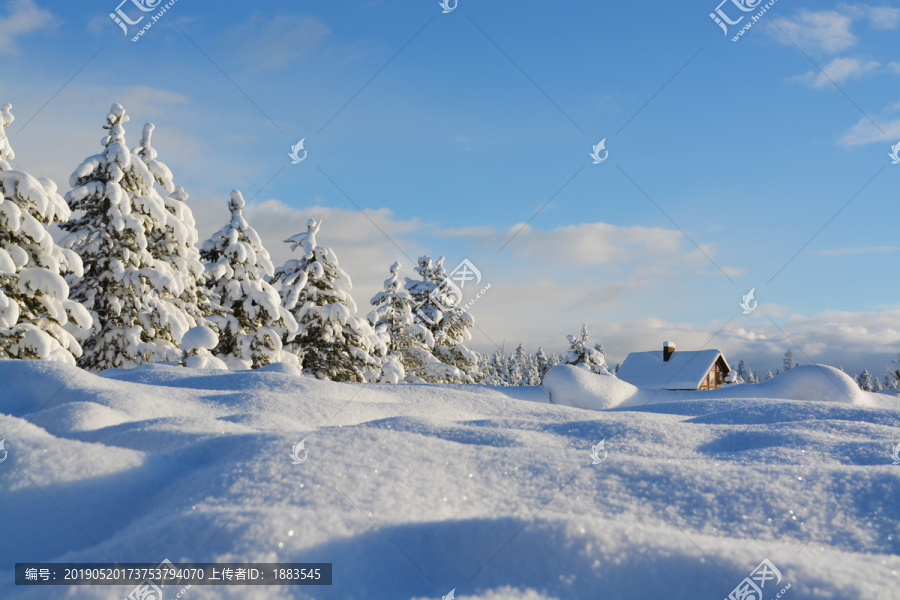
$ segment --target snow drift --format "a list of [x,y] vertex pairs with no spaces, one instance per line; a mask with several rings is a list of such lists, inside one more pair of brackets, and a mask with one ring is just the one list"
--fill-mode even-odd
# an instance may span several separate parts
[[550,370],[544,378],[544,384],[553,402],[581,408],[597,410],[694,399],[701,400],[724,399],[751,399],[758,398],[830,402],[868,406],[897,406],[888,396],[861,391],[853,379],[838,369],[822,365],[804,365],[793,368],[770,380],[755,384],[734,384],[715,390],[693,391],[670,391],[638,388],[613,376],[597,375],[585,369],[568,365],[559,365]]
[[[789,598],[895,598],[899,572],[900,466],[891,465],[890,449],[900,438],[900,410],[835,400],[843,395],[826,382],[804,396],[799,380],[815,376],[809,368],[781,376],[779,385],[736,386],[719,392],[662,392],[639,411],[625,406],[648,393],[608,377],[571,368],[555,369],[546,387],[343,384],[295,376],[289,369],[225,372],[153,365],[95,375],[63,364],[0,360],[0,432],[10,456],[0,466],[3,520],[0,531],[0,597],[16,600],[54,598],[122,600],[131,590],[123,586],[31,588],[11,585],[14,562],[295,561],[333,562],[335,583],[328,588],[192,586],[181,598],[437,599],[454,589],[457,598],[505,599],[594,598],[724,599],[765,557],[780,569],[784,581],[766,599],[790,582]],[[291,465],[290,448],[304,438],[310,457],[300,465]],[[742,391],[803,396],[807,399],[728,397]],[[609,454],[593,465],[590,449],[602,439]],[[618,410],[581,410],[561,403],[616,405]]]

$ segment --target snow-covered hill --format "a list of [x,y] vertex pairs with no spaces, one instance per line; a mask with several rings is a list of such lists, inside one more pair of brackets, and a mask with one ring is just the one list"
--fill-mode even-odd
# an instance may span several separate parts
[[[900,399],[854,391],[837,373],[815,367],[788,372],[767,383],[712,392],[645,392],[611,378],[562,367],[548,375],[547,388],[495,388],[475,386],[341,384],[298,377],[274,366],[256,371],[217,372],[153,365],[96,376],[72,367],[27,361],[0,361],[0,431],[10,455],[0,468],[0,598],[124,598],[129,587],[25,588],[12,586],[14,562],[302,561],[334,563],[332,587],[191,587],[181,598],[281,598],[438,599],[455,588],[455,598],[649,598],[721,600],[766,558],[781,571],[782,581],[765,585],[766,600],[790,584],[783,598],[896,598],[900,584],[900,465],[892,465],[890,450],[900,439]],[[308,459],[292,465],[291,447],[305,439]],[[606,460],[594,465],[590,448],[605,439]]]

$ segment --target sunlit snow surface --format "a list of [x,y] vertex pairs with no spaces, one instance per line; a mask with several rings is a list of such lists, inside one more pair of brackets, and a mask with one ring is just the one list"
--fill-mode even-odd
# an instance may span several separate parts
[[[548,376],[546,388],[341,384],[302,378],[276,366],[257,371],[219,372],[153,365],[95,376],[72,367],[27,361],[0,361],[0,434],[10,455],[0,466],[0,598],[125,598],[129,586],[14,587],[14,562],[143,562],[176,561],[333,562],[335,583],[330,587],[191,587],[181,598],[280,598],[439,599],[455,587],[455,598],[723,599],[766,557],[782,572],[782,583],[765,587],[766,600],[790,582],[785,598],[898,598],[900,584],[900,465],[892,465],[891,448],[900,441],[900,403],[896,397],[859,392],[837,371],[811,366],[797,368],[764,384],[736,386],[715,392],[652,392],[572,367],[559,367]],[[292,465],[291,448],[305,438],[308,460]],[[594,465],[590,448],[605,439],[606,460]]]

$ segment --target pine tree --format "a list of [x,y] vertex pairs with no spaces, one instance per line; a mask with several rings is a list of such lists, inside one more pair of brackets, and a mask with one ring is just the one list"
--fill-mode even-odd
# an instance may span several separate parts
[[550,363],[549,359],[540,345],[535,356],[536,360],[536,364],[540,381],[542,381],[544,376],[550,367]]
[[186,202],[189,196],[181,186],[175,186],[171,170],[157,158],[158,154],[150,142],[155,126],[150,122],[144,126],[141,144],[132,150],[147,167],[160,189],[156,190],[168,214],[164,220],[156,219],[152,221],[156,226],[148,235],[150,253],[158,262],[157,267],[167,271],[169,279],[159,300],[170,302],[186,317],[189,326],[212,326],[207,316],[216,313],[221,315],[222,310],[212,302],[210,290],[204,285],[206,276],[198,245],[199,236],[192,212]]
[[506,386],[510,385],[508,378],[509,367],[508,362],[502,349],[497,349],[488,359],[485,355],[479,362],[481,377],[478,383],[494,386]]
[[390,276],[384,283],[384,290],[376,294],[371,300],[374,310],[369,313],[369,320],[379,334],[384,335],[389,354],[397,356],[401,363],[404,371],[404,381],[412,383],[439,383],[456,380],[461,376],[457,368],[441,363],[430,352],[434,345],[434,338],[430,330],[416,320],[412,311],[412,301],[408,292],[402,288],[399,279],[400,262],[394,262],[390,269]]
[[296,356],[282,349],[282,338],[290,340],[297,330],[297,323],[292,314],[282,306],[279,294],[264,278],[275,270],[257,232],[251,227],[242,214],[245,202],[239,190],[232,190],[229,202],[231,221],[202,245],[200,255],[206,263],[207,284],[226,312],[222,315],[214,315],[209,319],[215,323],[219,333],[218,344],[213,353],[233,369],[259,368],[275,362],[298,363]]
[[600,374],[610,375],[606,362],[604,353],[589,346],[589,337],[586,325],[583,325],[581,333],[578,337],[571,335],[566,337],[570,343],[570,347],[565,360],[565,364],[574,365],[581,365],[595,373]]
[[865,368],[864,371],[858,375],[856,380],[858,385],[861,390],[866,391],[872,391],[872,380],[870,375]]
[[82,264],[78,254],[56,245],[47,229],[50,225],[68,220],[70,211],[64,200],[57,192],[56,184],[48,179],[36,179],[27,173],[14,170],[8,161],[16,157],[4,130],[14,121],[10,103],[0,107],[0,358],[22,358],[52,360],[74,365],[76,357],[81,356],[82,350],[76,339],[66,328],[87,329],[91,324],[91,316],[80,304],[68,299],[70,289],[63,276],[67,274],[82,275]]
[[540,385],[541,379],[537,364],[537,356],[526,352],[521,342],[517,347],[514,356],[514,361],[516,366],[515,377],[511,379],[514,385],[529,386]]
[[774,378],[774,376],[771,371],[772,370],[768,370],[764,378],[764,380],[768,381],[769,380],[773,378]]
[[749,375],[744,361],[740,359],[736,373],[736,379],[735,383],[739,383],[738,384],[747,382],[749,378]]
[[299,327],[291,348],[301,356],[304,371],[322,379],[353,382],[376,382],[380,380],[383,361],[387,348],[368,321],[356,315],[356,305],[350,294],[352,286],[350,278],[339,266],[338,260],[332,249],[317,244],[316,237],[322,222],[310,218],[306,231],[287,239],[292,251],[302,246],[302,257],[289,261],[275,273],[271,283],[283,282],[281,303],[295,318]]
[[876,377],[872,377],[872,387],[871,391],[876,393],[882,391],[883,387],[880,380]]
[[784,371],[787,371],[795,366],[794,359],[794,355],[790,347],[786,352],[783,361]]
[[452,383],[472,383],[481,378],[478,368],[478,355],[465,346],[465,342],[471,339],[470,328],[474,326],[474,318],[457,306],[460,300],[443,267],[443,256],[433,263],[428,255],[420,257],[415,271],[423,278],[419,281],[407,278],[405,288],[409,293],[416,308],[415,313],[432,333],[435,341],[432,353],[440,362],[457,368],[461,374]]
[[93,315],[92,335],[82,343],[84,352],[78,364],[87,369],[125,368],[156,361],[180,362],[178,342],[189,327],[184,315],[167,303],[155,299],[165,294],[170,272],[155,261],[148,249],[147,235],[165,222],[167,213],[159,195],[152,189],[153,179],[147,168],[125,145],[123,124],[129,120],[120,104],[113,104],[104,127],[109,133],[102,141],[103,151],[86,159],[70,177],[71,191],[65,196],[70,209],[80,214],[59,226],[69,234],[60,243],[78,253],[83,263],[83,276],[70,278],[73,299],[83,304]]

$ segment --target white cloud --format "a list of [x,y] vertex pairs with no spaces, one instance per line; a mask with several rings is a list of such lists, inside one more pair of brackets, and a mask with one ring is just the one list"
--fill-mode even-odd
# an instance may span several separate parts
[[789,80],[803,83],[813,88],[819,89],[830,86],[834,83],[839,85],[852,78],[860,78],[877,70],[881,65],[876,61],[867,61],[859,59],[846,57],[837,57],[823,67],[821,72],[810,71],[803,75],[793,77]]
[[878,7],[862,4],[852,4],[841,3],[833,10],[818,10],[800,9],[793,18],[780,18],[776,20],[777,27],[768,27],[769,34],[781,43],[788,45],[795,43],[806,52],[817,53],[835,54],[851,48],[857,44],[859,38],[850,30],[856,22],[865,21],[872,30],[892,30],[900,26],[900,9],[889,7]]
[[857,123],[844,132],[838,141],[839,144],[849,147],[859,146],[879,142],[894,142],[900,138],[900,119],[895,119],[889,120],[879,119],[877,128],[868,117],[862,115]]
[[12,0],[8,4],[8,14],[0,19],[0,54],[18,54],[18,38],[41,30],[54,28],[59,24],[51,12],[41,8],[32,0]]
[[890,30],[896,28],[900,23],[900,9],[892,7],[882,6],[878,7],[861,4],[852,5],[843,3],[839,5],[840,11],[851,16],[856,19],[865,19],[873,29],[882,30]]
[[235,45],[245,63],[257,69],[275,69],[295,63],[303,59],[320,46],[331,33],[331,29],[314,17],[307,17],[299,15],[284,15],[276,17],[256,13],[247,22],[228,31],[227,35]]
[[[803,8],[793,19],[779,18],[776,22],[778,28],[770,28],[770,32],[779,42],[790,45],[795,43],[806,52],[819,52],[834,53],[843,51],[855,45],[857,41],[856,37],[850,30],[853,20],[850,16],[834,10],[812,11]],[[786,34],[790,39],[785,39]]]

